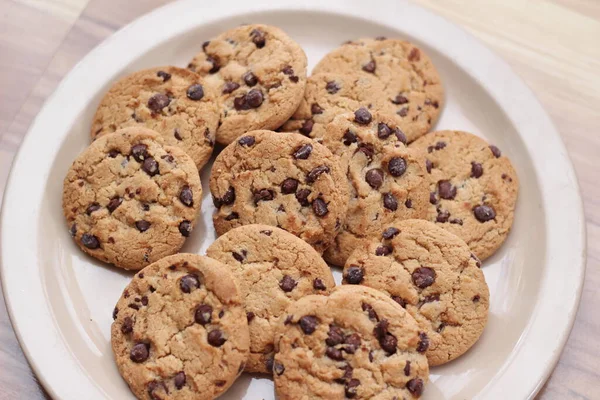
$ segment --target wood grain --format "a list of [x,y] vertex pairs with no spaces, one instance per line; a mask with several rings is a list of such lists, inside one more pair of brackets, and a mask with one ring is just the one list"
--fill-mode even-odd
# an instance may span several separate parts
[[[470,0],[412,0],[461,26],[503,57],[534,91],[551,116],[562,135],[576,169],[583,194],[588,234],[588,263],[583,295],[576,322],[566,347],[556,368],[539,395],[539,399],[599,399],[600,333],[600,241],[600,187],[597,174],[600,170],[600,85],[600,0],[478,0],[476,8]],[[28,127],[44,102],[67,72],[88,52],[110,34],[137,17],[167,2],[163,0],[129,1],[106,0],[0,0],[0,201],[12,159]],[[0,399],[42,399],[46,396],[24,358],[11,327],[3,302],[0,298]]]

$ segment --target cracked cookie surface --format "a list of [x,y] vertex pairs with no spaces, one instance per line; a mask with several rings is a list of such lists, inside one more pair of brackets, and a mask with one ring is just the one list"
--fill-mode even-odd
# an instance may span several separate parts
[[164,145],[160,136],[156,132],[143,128],[127,128],[100,137],[78,156],[65,177],[63,189],[63,210],[70,232],[76,243],[84,252],[98,259],[125,269],[139,269],[179,250],[192,231],[201,204],[202,190],[197,169],[190,157],[181,148]]
[[216,104],[216,97],[212,89],[206,85],[203,78],[185,69],[171,66],[166,66],[136,72],[121,79],[112,86],[101,101],[92,122],[91,135],[93,140],[101,135],[113,132],[122,128],[134,126],[145,127],[159,132],[166,144],[180,147],[193,159],[198,169],[202,168],[211,156],[215,140],[215,134],[219,120],[218,108]]
[[225,32],[202,45],[202,50],[188,65],[189,69],[203,76],[216,91],[220,109],[220,125],[217,131],[217,142],[227,145],[232,142],[239,136],[248,131],[260,129],[276,129],[286,121],[294,112],[303,96],[306,83],[307,58],[301,47],[280,29],[272,26],[253,24],[238,27]]
[[136,274],[131,282],[125,289],[114,310],[111,331],[112,348],[120,373],[138,399],[213,399],[228,389],[243,369],[248,355],[249,338],[248,329],[238,287],[232,274],[225,265],[207,257],[190,254],[177,254],[162,259]]
[[238,227],[218,238],[207,250],[207,255],[228,265],[239,283],[243,303],[250,330],[250,354],[245,370],[251,372],[272,373],[274,345],[273,344],[274,330],[280,316],[284,314],[288,306],[298,299],[311,294],[328,294],[335,284],[330,268],[313,248],[301,239],[281,229],[272,226],[255,224]]
[[502,244],[509,234],[513,221],[518,192],[518,177],[509,159],[501,154],[497,147],[470,133],[458,131],[438,131],[424,136],[410,145],[411,149],[418,149],[424,152],[431,183],[428,219],[458,236],[466,242],[477,257],[483,260],[492,255]]
[[374,78],[381,83],[383,90],[376,94],[379,98],[375,109],[397,115],[400,120],[399,125],[406,135],[409,143],[428,132],[437,119],[443,106],[444,94],[439,75],[430,59],[421,49],[406,41],[381,38],[375,39],[363,38],[347,43],[327,54],[313,69],[313,74],[328,73],[348,74],[353,73]]
[[426,218],[429,204],[428,182],[422,152],[405,147],[406,137],[394,118],[385,114],[372,112],[363,107],[352,113],[339,115],[327,126],[323,138],[323,144],[339,157],[343,169],[346,173],[350,193],[347,216],[334,242],[324,253],[324,258],[331,264],[343,266],[350,253],[365,239],[378,238],[383,227],[395,221],[412,218]]
[[478,340],[487,322],[489,303],[489,293],[485,278],[480,268],[481,263],[471,252],[468,246],[460,238],[428,221],[422,220],[405,220],[382,229],[379,240],[363,243],[349,257],[343,270],[343,284],[363,285],[379,290],[392,298],[412,315],[429,339],[429,348],[426,354],[430,367],[443,364],[462,355]]
[[429,370],[425,354],[428,342],[426,335],[420,332],[414,319],[394,301],[380,292],[367,287],[357,286],[344,286],[335,288],[330,296],[310,295],[299,300],[288,308],[287,315],[280,320],[276,335],[276,351],[273,368],[276,393],[279,399],[343,399],[347,398],[364,399],[412,399],[420,397],[428,380]]
[[213,219],[217,234],[221,235],[237,226],[258,223],[279,227],[303,239],[321,253],[330,245],[339,230],[346,215],[348,200],[348,189],[345,177],[338,159],[324,146],[297,133],[283,133],[262,130],[248,132],[229,145],[217,156],[211,172],[210,187],[216,209]]

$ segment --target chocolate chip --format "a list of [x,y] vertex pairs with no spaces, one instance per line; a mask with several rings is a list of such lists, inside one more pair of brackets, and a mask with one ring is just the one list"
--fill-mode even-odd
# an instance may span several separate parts
[[323,112],[323,108],[320,107],[318,103],[313,103],[311,106],[311,112],[313,115],[318,114],[322,114]]
[[447,223],[450,216],[450,215],[449,211],[440,209],[438,210],[437,211],[436,222],[443,223]]
[[328,357],[333,360],[340,361],[344,359],[342,351],[340,349],[333,347],[327,347],[326,352],[327,357]]
[[448,180],[442,180],[438,182],[438,190],[439,194],[442,199],[450,200],[455,198],[457,191],[456,187],[451,184]]
[[412,208],[412,201],[411,199],[407,199],[405,202],[405,207],[410,208]]
[[280,376],[284,373],[285,369],[285,367],[281,364],[277,362],[274,362],[273,367],[273,372],[279,376]]
[[110,158],[115,158],[121,153],[117,150],[115,149],[111,149],[113,150],[110,150],[108,154]]
[[247,86],[251,87],[255,86],[258,82],[258,78],[250,71],[247,71],[242,77],[242,78],[244,82]]
[[89,215],[90,215],[95,211],[99,210],[101,207],[99,204],[94,202],[95,203],[90,204],[86,210],[86,214]]
[[310,205],[308,198],[312,192],[308,189],[299,189],[301,190],[297,191],[295,196],[297,200],[301,205],[306,207]]
[[315,278],[313,281],[313,288],[317,290],[325,290],[327,289],[323,281],[319,278]]
[[412,62],[419,61],[420,59],[420,50],[417,48],[413,48],[410,52],[408,56],[408,60]]
[[184,372],[182,371],[181,371],[177,373],[174,378],[174,384],[176,388],[176,389],[180,390],[185,384],[186,382],[186,376]]
[[252,89],[247,93],[246,97],[246,101],[249,107],[254,108],[258,108],[263,102],[263,95],[261,91],[257,89]]
[[188,98],[195,101],[201,100],[204,96],[204,93],[203,86],[199,84],[194,84],[190,86],[189,86],[186,93]]
[[231,82],[226,82],[223,87],[222,92],[224,94],[229,94],[238,89],[241,86],[237,83],[233,82],[229,81]]
[[341,88],[335,81],[328,81],[326,85],[326,89],[329,94],[334,94],[338,92]]
[[346,282],[350,284],[360,284],[362,281],[364,277],[364,270],[358,266],[354,265],[351,265],[348,269],[345,278]]
[[475,162],[471,162],[471,174],[470,176],[474,178],[478,178],[482,176],[483,172],[483,169],[482,164]]
[[473,302],[479,302],[480,300],[480,295],[475,295],[472,299]]
[[149,345],[148,345],[144,343],[139,343],[135,345],[134,345],[130,351],[130,358],[133,362],[137,363],[141,363],[147,360],[149,356]]
[[191,222],[187,220],[183,220],[179,225],[178,229],[182,236],[187,237],[191,234],[192,230],[192,226]]
[[114,321],[117,318],[118,312],[119,311],[117,307],[116,306],[113,310],[112,316]]
[[384,171],[378,168],[377,168],[369,170],[366,174],[365,177],[366,182],[374,189],[376,189],[380,188],[383,182],[384,178]]
[[449,220],[449,222],[452,224],[457,224],[462,226],[463,224],[463,220],[458,218],[454,218]]
[[296,287],[298,283],[290,276],[288,275],[284,275],[282,279],[279,283],[279,287],[285,292],[291,292]]
[[431,171],[433,167],[433,166],[432,162],[428,159],[425,160],[426,168],[427,172],[430,173],[431,173]]
[[190,293],[191,291],[200,287],[200,283],[198,278],[197,276],[192,274],[189,274],[182,277],[179,282],[180,290],[185,293]]
[[434,270],[428,267],[419,267],[414,270],[411,275],[414,284],[421,289],[423,289],[433,284],[436,278],[436,274]]
[[150,176],[153,176],[159,173],[159,168],[158,164],[155,159],[151,157],[147,157],[143,162],[141,169],[145,172]]
[[328,214],[328,206],[326,202],[321,198],[320,197],[313,200],[312,204],[313,212],[319,217],[323,217]]
[[348,398],[354,398],[357,394],[357,388],[360,384],[360,381],[357,379],[351,379],[345,383],[345,396]]
[[292,323],[293,317],[293,315],[288,315],[284,321],[284,325],[290,325],[288,324]]
[[194,318],[195,322],[204,326],[205,325],[211,322],[213,309],[210,305],[205,304],[201,304],[196,307],[194,314]]
[[130,303],[132,304],[128,304],[128,307],[137,311],[140,308],[139,305],[138,305],[134,303]]
[[228,205],[232,204],[235,200],[236,196],[235,194],[235,190],[233,187],[229,187],[225,194],[220,199],[213,196],[213,202],[215,206],[215,207],[219,208],[223,205]]
[[359,335],[356,333],[352,333],[352,334],[345,336],[344,341],[345,346],[343,348],[344,351],[350,354],[354,354],[356,350],[360,347],[361,343],[361,339]]
[[414,396],[418,397],[422,395],[424,388],[423,380],[419,378],[416,378],[409,380],[406,385],[407,390]]
[[249,323],[255,318],[255,314],[252,312],[247,312],[246,315],[248,323]]
[[398,303],[401,307],[406,308],[406,301],[402,298],[401,297],[392,295],[391,297],[392,299],[393,300]]
[[376,69],[376,64],[375,60],[372,60],[362,66],[362,70],[369,73],[374,73]]
[[281,186],[281,190],[282,194],[288,194],[295,193],[298,187],[299,181],[293,178],[287,178],[282,182]]
[[496,158],[499,158],[501,156],[501,152],[499,148],[498,147],[494,145],[490,145],[489,147],[491,151]]
[[403,108],[397,112],[398,115],[402,117],[404,117],[408,115],[408,107],[405,107]]
[[383,123],[379,123],[377,128],[378,136],[381,140],[386,139],[391,135],[392,131],[390,127],[387,124]]
[[435,145],[429,146],[428,146],[427,150],[429,154],[435,150],[440,150],[446,147],[446,142],[440,141],[438,141]]
[[125,317],[123,322],[121,326],[121,331],[123,334],[127,334],[132,332],[133,330],[134,321],[133,320],[131,317],[127,316],[128,317]]
[[398,141],[399,141],[405,145],[407,144],[407,138],[405,134],[399,128],[395,128],[394,131],[394,133]]
[[313,333],[315,331],[318,324],[317,318],[314,316],[302,316],[299,321],[300,327],[304,333],[309,335]]
[[349,129],[344,133],[343,140],[344,145],[348,146],[353,143],[356,143],[358,139],[357,138],[356,134]]
[[372,349],[370,352],[369,350],[368,357],[370,362],[373,362],[374,356]]
[[355,122],[356,122],[362,125],[366,125],[370,123],[372,120],[372,116],[370,112],[364,107],[362,107],[357,110],[354,113],[355,119],[354,117]]
[[207,46],[210,44],[210,41],[207,41],[203,42],[202,47],[202,49],[205,53],[206,51]]
[[265,366],[267,370],[267,371],[272,372],[273,370],[274,362],[274,358],[272,357],[267,357],[265,361]]
[[164,383],[162,382],[156,381],[152,381],[147,384],[147,388],[148,396],[149,394],[151,400],[162,400],[164,396],[159,396],[158,393],[162,388],[162,391],[168,394],[168,390]]
[[481,262],[478,257],[473,254],[471,254],[470,257],[476,261],[476,266],[479,268],[481,268]]
[[170,103],[171,100],[166,95],[161,93],[157,93],[151,97],[150,98],[147,103],[148,108],[154,113],[160,113],[163,108],[167,107]]
[[369,164],[372,161],[374,153],[374,149],[372,145],[367,143],[360,143],[356,152],[360,152],[364,154],[368,160]]
[[86,248],[91,249],[96,249],[100,247],[100,243],[97,237],[93,235],[86,233],[84,233],[81,238],[81,242]]
[[263,234],[267,236],[271,236],[272,232],[271,230],[261,230],[260,233]]
[[397,346],[398,342],[396,337],[388,332],[389,322],[385,319],[383,319],[377,323],[374,329],[373,334],[377,339],[381,347],[388,355],[395,354],[397,350]]
[[171,74],[170,74],[162,70],[157,72],[157,76],[162,78],[164,83],[171,79]]
[[388,170],[391,175],[395,177],[399,177],[403,175],[406,171],[407,166],[406,162],[403,158],[399,157],[393,157],[388,163]]
[[255,205],[258,205],[259,202],[264,201],[270,201],[274,199],[275,195],[274,191],[273,191],[269,189],[262,189],[255,191],[253,195],[253,200]]
[[473,212],[476,218],[479,222],[486,222],[495,218],[496,216],[495,210],[490,206],[484,205],[480,205],[473,208]]
[[215,347],[219,347],[223,345],[226,341],[226,339],[223,335],[223,334],[219,329],[215,329],[215,330],[210,331],[207,336],[208,343],[213,346]]
[[290,81],[296,83],[299,81],[299,77],[295,75],[294,76],[294,71],[292,67],[288,65],[282,69],[282,71],[284,74],[289,76]]
[[384,245],[380,245],[375,251],[375,255],[378,256],[384,256],[388,255],[392,253],[392,249],[391,246]]
[[179,198],[182,203],[188,207],[191,207],[193,204],[193,193],[190,187],[186,185],[182,188],[182,189],[180,193]]
[[421,353],[424,353],[429,347],[429,341],[428,337],[424,332],[420,332],[419,334],[419,338],[420,340],[417,347],[417,351]]
[[324,165],[322,165],[316,167],[310,171],[307,175],[306,180],[309,183],[314,183],[322,173],[329,173],[330,171],[329,167]]
[[393,104],[401,105],[404,104],[408,103],[409,101],[406,97],[400,94],[397,94],[395,98],[390,100]]
[[242,136],[238,141],[238,143],[242,146],[250,147],[250,146],[254,145],[255,141],[255,138],[252,136]]
[[396,198],[390,193],[385,193],[383,196],[383,203],[385,208],[392,211],[396,211],[398,207],[398,203]]
[[304,159],[302,160],[308,159],[314,147],[310,144],[304,144],[295,150],[292,156],[293,156],[294,159]]
[[407,360],[405,365],[404,370],[405,376],[410,376],[411,364],[411,362]]
[[383,239],[387,240],[391,239],[400,233],[400,230],[394,227],[390,227],[385,230],[382,235]]
[[141,232],[145,232],[146,231],[150,228],[151,224],[151,223],[145,220],[139,220],[141,221],[136,221],[135,224],[136,228]]
[[77,225],[75,222],[70,228],[69,232],[72,237],[75,237],[77,232]]
[[335,325],[331,324],[329,327],[328,335],[326,340],[325,341],[328,346],[332,346],[332,347],[337,345],[343,343],[344,339],[344,335],[342,329],[339,327]]
[[251,39],[252,37],[252,41],[256,46],[258,48],[262,48],[265,46],[266,40],[265,35],[261,30],[257,29],[253,29],[250,33]]
[[434,205],[437,203],[436,193],[434,192],[430,192],[430,203]]
[[312,131],[314,125],[314,121],[311,119],[309,119],[305,121],[299,130],[300,133],[306,136],[308,136]]
[[134,158],[137,161],[141,163],[142,162],[149,156],[147,150],[147,146],[144,144],[137,144],[131,147],[131,154]]
[[379,321],[379,318],[377,314],[371,305],[367,303],[362,303],[361,306],[362,310],[366,312],[370,320],[375,321]]
[[[212,65],[208,72],[211,74],[213,74],[219,71],[221,67],[219,58],[220,57],[208,55],[210,56],[207,56],[206,61],[210,63]],[[198,99],[192,99],[195,100],[200,100]]]
[[233,258],[237,260],[239,263],[243,262],[245,257],[241,254],[237,252],[232,252],[232,254]]
[[148,305],[148,301],[149,301],[147,296],[142,296],[141,301],[142,305],[146,306]]

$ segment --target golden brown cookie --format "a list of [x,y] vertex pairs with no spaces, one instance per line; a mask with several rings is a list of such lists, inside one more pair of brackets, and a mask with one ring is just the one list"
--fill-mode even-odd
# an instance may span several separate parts
[[288,308],[286,317],[281,320],[276,333],[276,351],[273,369],[276,393],[279,399],[371,399],[412,399],[420,397],[428,380],[429,370],[426,358],[423,354],[428,348],[428,338],[419,330],[416,322],[408,313],[386,295],[369,287],[345,286],[335,288],[330,296],[313,295],[302,298]]
[[376,105],[372,106],[376,110],[396,114],[400,119],[399,125],[407,137],[409,143],[428,132],[437,119],[443,106],[444,95],[439,74],[428,56],[414,44],[402,40],[381,38],[373,39],[364,38],[348,42],[325,56],[313,69],[313,74],[327,73],[348,74],[356,74],[373,77],[382,83],[383,90],[377,93]]
[[162,259],[139,272],[125,289],[114,310],[111,332],[112,349],[120,373],[138,399],[207,399],[213,399],[227,390],[243,370],[248,355],[249,343],[249,333],[238,287],[232,274],[224,264],[210,258],[192,254],[177,254]]
[[495,146],[472,134],[459,131],[438,131],[425,136],[411,144],[410,148],[425,151],[427,167],[431,182],[430,204],[428,219],[458,236],[466,242],[477,257],[483,260],[489,257],[501,246],[511,229],[518,192],[518,177],[509,159],[501,155],[501,151]]
[[306,82],[307,58],[301,47],[280,29],[273,26],[254,24],[238,27],[227,31],[202,45],[202,51],[189,63],[188,68],[203,76],[217,93],[221,117],[220,125],[217,131],[217,142],[227,145],[246,132],[259,129],[276,129],[281,125],[293,114],[302,98]]
[[210,187],[216,209],[213,218],[216,231],[220,235],[238,226],[259,223],[279,227],[303,239],[321,253],[331,244],[345,217],[348,203],[348,188],[339,160],[326,147],[299,134],[283,133],[262,130],[248,132],[226,147],[216,158],[211,172]]
[[70,168],[64,181],[63,198],[63,211],[71,233],[77,245],[85,252],[98,259],[124,269],[139,269],[179,250],[192,231],[201,204],[202,190],[197,169],[190,157],[181,148],[165,145],[156,132],[143,128],[127,128],[100,137],[78,156]]
[[339,156],[349,184],[350,196],[347,215],[340,232],[336,237],[334,244],[325,251],[324,258],[331,264],[343,266],[350,253],[365,239],[378,238],[383,228],[391,223],[404,219],[426,217],[429,204],[428,181],[422,152],[405,148],[406,137],[399,128],[394,118],[382,113],[372,113],[365,108],[360,108],[353,113],[338,115],[326,128],[322,141],[335,155]]
[[362,243],[349,257],[344,268],[343,284],[363,285],[377,289],[390,296],[412,315],[429,339],[429,348],[426,354],[430,366],[441,365],[462,355],[478,340],[487,322],[489,303],[489,293],[485,278],[480,268],[481,263],[471,252],[468,246],[460,238],[428,221],[422,220],[404,220],[382,229],[379,240]]
[[243,226],[233,229],[217,239],[207,250],[207,255],[228,265],[239,283],[250,330],[250,354],[245,370],[249,372],[271,373],[273,362],[273,344],[274,330],[278,320],[290,304],[306,295],[317,294],[328,294],[335,284],[330,268],[314,249],[301,239],[281,229],[272,226],[255,224]]
[[122,128],[136,126],[152,129],[160,133],[166,144],[180,147],[191,157],[199,170],[209,160],[213,150],[215,134],[219,120],[218,108],[213,90],[205,84],[205,80],[196,74],[185,69],[171,66],[166,66],[139,71],[120,79],[109,90],[101,101],[92,122],[91,135],[93,140],[101,135],[113,132]]

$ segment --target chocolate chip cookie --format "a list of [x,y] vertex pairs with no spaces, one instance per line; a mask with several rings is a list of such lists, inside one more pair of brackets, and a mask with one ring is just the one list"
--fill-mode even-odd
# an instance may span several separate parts
[[323,138],[323,144],[339,157],[349,184],[350,196],[347,216],[333,244],[324,253],[325,259],[331,264],[343,266],[347,258],[363,239],[378,238],[384,226],[399,220],[413,218],[426,218],[429,204],[428,180],[423,155],[420,151],[405,148],[406,137],[393,117],[382,113],[373,113],[362,106],[353,113],[338,115],[326,128]]
[[191,157],[199,170],[211,156],[215,140],[215,133],[220,119],[213,89],[207,86],[204,79],[188,70],[171,66],[165,66],[136,72],[121,79],[112,86],[101,101],[92,122],[91,135],[93,140],[101,135],[113,132],[121,128],[134,126],[150,128],[160,133],[166,144],[180,147]]
[[380,97],[376,109],[396,114],[400,119],[400,126],[410,142],[428,132],[437,119],[442,108],[444,99],[444,95],[439,74],[428,56],[414,44],[396,39],[377,38],[379,39],[359,39],[345,44],[326,55],[314,68],[313,74],[328,73],[348,74],[353,73],[372,77],[381,82],[384,90],[376,94]]
[[509,159],[503,155],[498,147],[489,144],[484,140],[469,133],[458,131],[439,131],[425,136],[411,144],[411,148],[426,152],[427,169],[431,181],[430,206],[428,219],[458,236],[466,242],[477,257],[483,260],[489,257],[501,246],[511,229],[518,192],[518,180],[517,175]]
[[246,132],[259,129],[276,129],[286,121],[294,112],[303,96],[306,83],[307,58],[301,47],[280,29],[272,26],[253,24],[238,27],[225,32],[202,45],[202,51],[189,63],[188,68],[206,78],[207,82],[217,91],[221,119],[217,134],[217,141],[225,145],[234,141],[237,137]]
[[429,374],[427,359],[424,354],[428,346],[428,339],[408,312],[384,294],[371,288],[343,286],[335,289],[330,296],[310,295],[299,300],[288,308],[286,316],[282,318],[277,329],[275,347],[276,352],[273,367],[276,393],[279,399],[343,399],[347,398],[364,399],[376,398],[387,399],[412,399],[421,397]]
[[229,145],[217,156],[211,172],[210,187],[216,209],[213,218],[216,231],[220,235],[238,226],[256,223],[261,223],[282,228],[306,241],[321,253],[331,244],[346,215],[348,200],[348,189],[345,177],[338,159],[324,146],[296,133],[283,133],[262,130],[248,132]]
[[249,340],[248,328],[238,287],[233,276],[227,267],[216,260],[192,254],[177,254],[162,259],[139,272],[125,289],[114,310],[111,332],[112,349],[120,373],[138,399],[213,399],[227,390],[242,371],[248,356]]
[[202,190],[197,169],[191,158],[181,148],[165,145],[157,133],[145,128],[131,127],[100,137],[78,156],[70,168],[64,181],[63,196],[63,210],[72,237],[82,250],[93,257],[121,268],[136,270],[178,251],[192,231],[201,204]]
[[426,354],[430,366],[441,365],[462,355],[478,340],[487,322],[489,303],[489,293],[485,278],[480,268],[481,263],[462,239],[428,221],[422,220],[404,220],[383,229],[378,240],[362,243],[351,255],[344,266],[343,283],[353,285],[365,285],[382,291],[406,309],[416,320],[429,339],[429,348]]
[[275,325],[290,304],[302,297],[313,294],[328,294],[335,285],[330,268],[313,248],[301,239],[281,229],[272,226],[255,224],[243,226],[233,229],[217,239],[207,250],[207,255],[228,265],[239,283],[250,331],[250,354],[245,371],[252,372],[271,373],[273,364],[273,341]]

